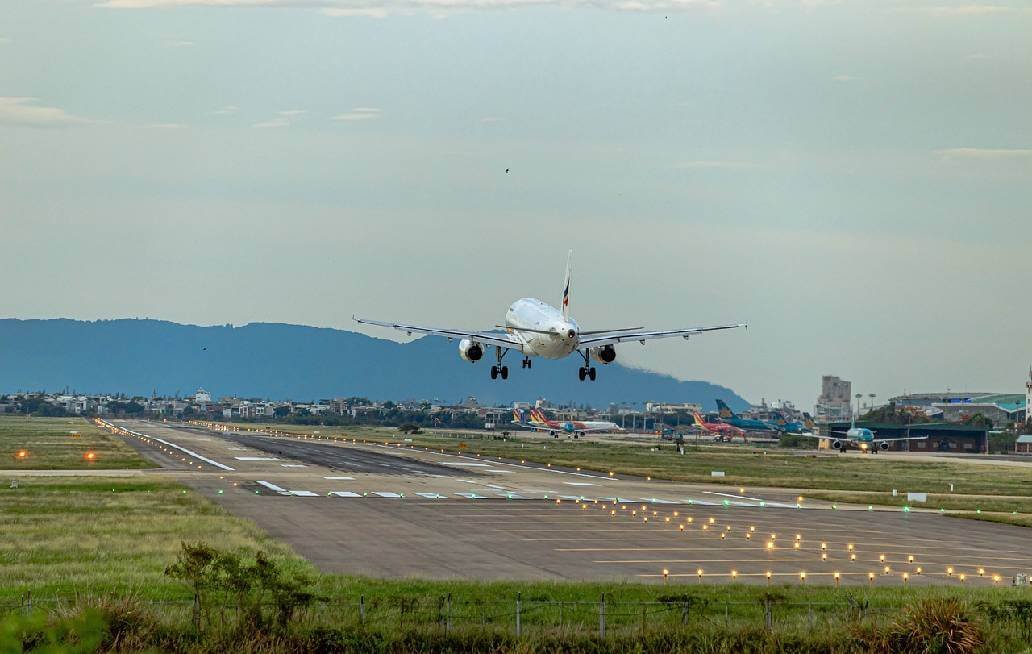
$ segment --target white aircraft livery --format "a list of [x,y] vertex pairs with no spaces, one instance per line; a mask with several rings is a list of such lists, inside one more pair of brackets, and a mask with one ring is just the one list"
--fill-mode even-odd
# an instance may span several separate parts
[[569,303],[572,262],[572,249],[568,257],[561,308],[553,307],[537,299],[525,298],[515,301],[508,309],[502,331],[467,331],[370,320],[353,317],[356,322],[392,328],[410,334],[425,334],[459,339],[459,356],[466,361],[475,362],[483,357],[486,346],[494,346],[496,363],[490,369],[491,379],[508,379],[508,367],[502,364],[503,357],[512,349],[523,354],[522,368],[531,368],[533,355],[549,359],[560,359],[576,352],[583,358],[584,365],[579,369],[579,380],[596,380],[596,370],[591,364],[593,359],[607,365],[616,359],[615,344],[627,341],[637,341],[643,344],[647,340],[680,336],[686,339],[695,334],[745,327],[745,323],[660,331],[647,331],[640,327],[592,331],[582,331],[577,323],[569,314]]

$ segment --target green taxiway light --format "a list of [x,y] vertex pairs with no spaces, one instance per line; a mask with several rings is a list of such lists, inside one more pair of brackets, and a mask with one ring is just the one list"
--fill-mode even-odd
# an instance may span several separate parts
[[873,511],[873,507],[872,505],[868,505],[867,510],[869,511]]
[[911,510],[911,509],[908,505],[904,505],[903,508],[903,512],[905,512],[909,513]]

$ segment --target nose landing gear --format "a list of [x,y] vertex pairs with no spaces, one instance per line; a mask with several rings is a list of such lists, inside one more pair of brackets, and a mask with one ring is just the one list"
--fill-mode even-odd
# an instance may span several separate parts
[[524,357],[524,358],[521,364],[521,368],[528,369],[532,368],[532,364],[533,362],[531,358],[529,357]]

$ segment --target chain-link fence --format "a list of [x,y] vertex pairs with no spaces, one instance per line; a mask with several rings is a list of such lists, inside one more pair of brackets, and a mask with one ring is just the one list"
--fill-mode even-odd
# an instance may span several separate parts
[[[701,627],[720,629],[764,629],[771,632],[799,632],[860,626],[883,626],[899,618],[911,603],[902,595],[898,601],[871,602],[861,594],[847,594],[839,601],[786,601],[774,591],[751,601],[674,594],[651,601],[625,601],[604,593],[593,601],[524,597],[521,593],[507,598],[488,601],[443,595],[365,596],[316,601],[293,614],[299,626],[398,632],[431,629],[445,634],[475,631],[509,634],[518,637],[555,636],[621,637],[642,636]],[[200,630],[224,627],[240,622],[242,609],[236,605],[217,602],[197,604],[189,600],[156,601],[138,600],[168,623],[193,624]],[[995,625],[1011,627],[1032,642],[1032,595],[1028,598],[975,603],[970,608]],[[18,599],[0,601],[0,615],[18,611],[73,607],[87,600],[80,598],[35,598],[30,593]]]

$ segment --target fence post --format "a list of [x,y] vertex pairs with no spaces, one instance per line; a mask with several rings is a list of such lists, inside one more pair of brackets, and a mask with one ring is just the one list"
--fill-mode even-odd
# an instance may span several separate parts
[[601,640],[604,640],[606,636],[606,599],[604,591],[601,595],[599,607],[599,636]]
[[764,600],[764,613],[765,627],[768,631],[772,631],[772,612],[771,599],[767,596]]
[[32,597],[31,590],[30,590],[26,592],[26,603],[28,612],[32,612]]
[[644,637],[646,633],[647,609],[647,605],[641,602],[641,636]]
[[515,621],[516,637],[519,638],[521,637],[521,593],[518,592],[516,598],[516,606]]
[[813,611],[812,602],[809,600],[807,604],[808,608],[808,620],[809,628],[812,632],[813,626],[814,628],[813,621]]
[[446,636],[450,631],[451,619],[451,593],[448,593],[446,601],[445,629]]
[[561,599],[559,602],[559,627],[561,631],[564,624],[564,603]]
[[365,608],[364,595],[360,595],[359,604],[359,612],[360,624],[363,625],[365,624]]

